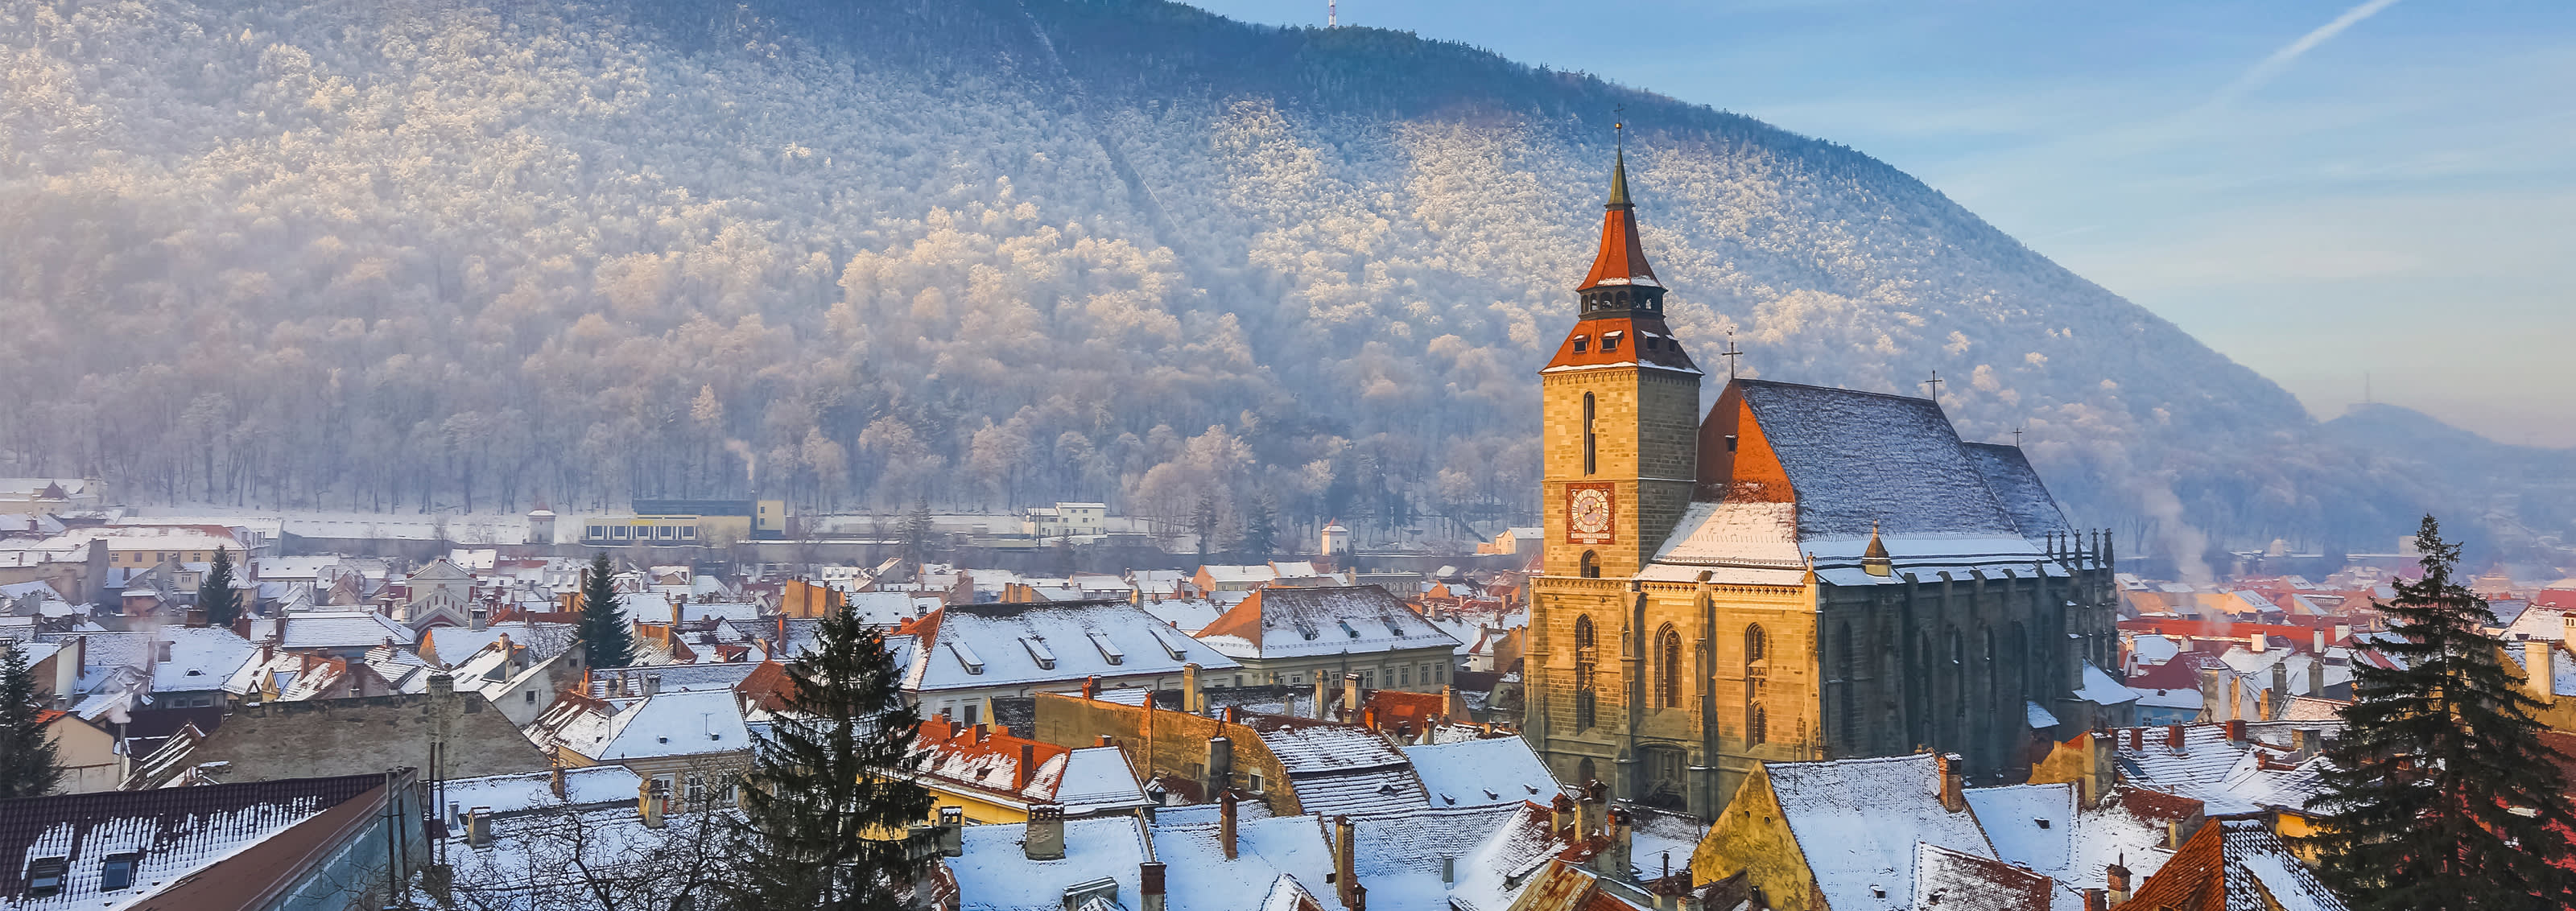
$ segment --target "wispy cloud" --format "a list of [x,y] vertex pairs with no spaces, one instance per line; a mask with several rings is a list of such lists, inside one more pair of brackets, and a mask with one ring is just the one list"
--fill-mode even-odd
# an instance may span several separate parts
[[2276,78],[2301,56],[2330,40],[2349,28],[2396,4],[2400,0],[2366,0],[2326,23],[2277,50],[2214,95],[2204,108],[2223,106]]

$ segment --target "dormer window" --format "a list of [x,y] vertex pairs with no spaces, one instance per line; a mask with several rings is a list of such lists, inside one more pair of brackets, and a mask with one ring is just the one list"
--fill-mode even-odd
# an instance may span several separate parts
[[1660,339],[1655,336],[1650,335],[1645,337],[1641,344],[1643,349],[1649,351],[1658,350]]
[[1602,337],[1602,352],[1606,354],[1618,352],[1623,332],[1607,332]]
[[133,885],[135,868],[140,855],[128,853],[105,857],[101,870],[100,888],[101,892],[125,890]]
[[60,857],[38,858],[31,862],[28,867],[26,893],[28,897],[46,897],[60,892],[68,868],[67,859]]
[[1577,335],[1572,339],[1572,352],[1575,354],[1583,354],[1588,352],[1589,348],[1589,336]]

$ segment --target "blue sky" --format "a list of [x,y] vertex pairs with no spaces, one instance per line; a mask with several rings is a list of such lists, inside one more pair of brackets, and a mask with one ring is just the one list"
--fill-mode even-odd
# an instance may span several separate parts
[[[2375,400],[2414,407],[2506,442],[2576,447],[2576,4],[2562,0],[2173,0],[2123,4],[2028,0],[1589,0],[1341,0],[1342,23],[1408,30],[1759,117],[1778,126],[1846,144],[1904,169],[2065,266],[2155,311],[2297,394],[2322,418],[2363,399],[2365,372]],[[1255,22],[1322,25],[1326,0],[1191,0],[1220,14]]]

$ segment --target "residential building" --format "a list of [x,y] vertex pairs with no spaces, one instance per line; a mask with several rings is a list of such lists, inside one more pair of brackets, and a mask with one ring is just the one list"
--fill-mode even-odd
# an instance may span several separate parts
[[1401,600],[1376,585],[1341,587],[1273,587],[1257,589],[1220,618],[1201,629],[1198,639],[1242,666],[1244,676],[1235,683],[1307,685],[1309,680],[1338,682],[1348,675],[1359,675],[1362,688],[1436,692],[1449,681],[1460,642],[1406,606]]
[[138,759],[127,788],[153,788],[178,783],[270,781],[289,778],[376,773],[392,768],[430,768],[432,744],[443,744],[436,763],[448,776],[469,777],[543,770],[549,759],[480,694],[456,692],[446,674],[431,674],[424,692],[398,695],[268,702],[240,706],[213,732],[183,731],[151,755]]
[[729,798],[732,776],[750,763],[752,745],[740,698],[731,688],[661,692],[634,699],[596,700],[576,695],[561,701],[581,709],[577,719],[554,727],[555,760],[572,767],[611,764],[626,766],[686,808],[703,808]]
[[1191,686],[1212,686],[1241,668],[1234,660],[1174,629],[1143,609],[1124,600],[1055,603],[949,605],[898,628],[897,633],[918,638],[906,664],[904,687],[926,716],[944,715],[971,725],[992,719],[991,699],[1078,690],[1089,684],[1112,688],[1130,686],[1164,690],[1183,685],[1185,674],[1193,675]]
[[36,720],[47,741],[55,746],[58,765],[63,771],[53,793],[85,793],[118,789],[125,775],[125,752],[119,745],[114,723],[105,720],[93,721],[65,711],[47,709],[38,711]]
[[616,546],[671,547],[694,546],[722,547],[746,540],[781,540],[787,537],[788,514],[784,500],[707,500],[639,499],[632,502],[633,516],[592,517],[585,522],[581,542],[589,546]]
[[1032,807],[1051,806],[1068,818],[1134,813],[1157,803],[1146,794],[1122,748],[1113,745],[1072,748],[1016,737],[986,724],[968,725],[939,717],[922,722],[913,746],[913,755],[919,758],[916,780],[934,793],[933,820],[946,810],[956,809],[968,824],[1027,822]]
[[351,907],[353,895],[386,895],[389,883],[404,881],[429,864],[428,842],[417,835],[422,810],[412,768],[349,775],[42,797],[11,801],[0,832],[0,904],[25,911],[149,908],[188,909],[322,909]]
[[1103,503],[1069,502],[1056,502],[1053,507],[1033,508],[1026,510],[1022,526],[1023,534],[1042,539],[1101,535],[1106,533],[1107,506]]

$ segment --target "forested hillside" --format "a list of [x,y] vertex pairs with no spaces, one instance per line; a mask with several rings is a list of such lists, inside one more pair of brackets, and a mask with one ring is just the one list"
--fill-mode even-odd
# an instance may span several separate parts
[[0,444],[7,474],[103,473],[143,499],[333,508],[617,507],[630,495],[786,496],[810,508],[999,507],[1053,499],[1104,498],[1127,512],[1238,527],[1247,511],[1273,507],[1292,524],[1338,514],[1370,533],[1450,519],[1524,519],[1536,506],[1536,368],[1569,322],[1604,190],[1614,107],[1622,105],[1648,252],[1670,286],[1674,326],[1707,365],[1732,330],[1747,372],[1776,379],[1913,392],[1936,369],[1944,402],[1972,439],[2022,439],[2080,523],[2114,525],[2169,549],[2197,550],[2201,528],[2231,540],[2397,535],[2444,487],[2390,497],[2386,466],[2325,443],[2291,396],[2156,317],[2047,261],[1913,179],[1855,151],[1712,110],[1397,32],[1255,28],[1156,0],[987,0],[325,3],[29,0],[0,6],[0,326]]

